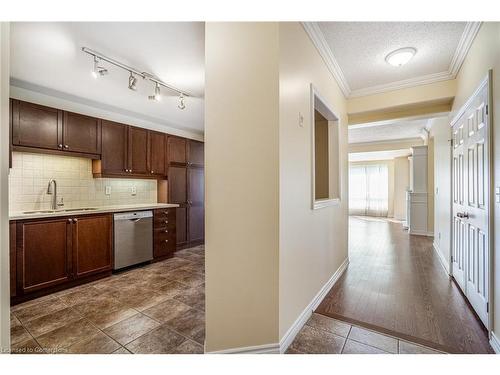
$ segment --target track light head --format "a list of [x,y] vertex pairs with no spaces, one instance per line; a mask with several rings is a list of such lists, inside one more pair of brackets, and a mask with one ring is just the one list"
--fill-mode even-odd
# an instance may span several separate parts
[[160,85],[156,82],[155,86],[154,93],[153,95],[148,96],[148,99],[152,100],[159,101],[161,100]]
[[137,79],[133,74],[131,71],[130,73],[128,87],[131,90],[136,91],[137,89],[136,82],[137,84]]
[[99,76],[103,76],[108,74],[108,70],[105,68],[101,66],[99,66],[100,59],[95,56],[94,57],[94,61],[93,66],[92,75],[94,78],[98,78]]
[[185,99],[183,94],[181,93],[179,97],[179,101],[178,108],[182,110],[184,110],[186,107],[184,102],[184,98]]

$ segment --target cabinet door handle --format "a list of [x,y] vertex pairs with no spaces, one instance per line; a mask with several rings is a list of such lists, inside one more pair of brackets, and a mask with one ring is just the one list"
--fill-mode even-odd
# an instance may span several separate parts
[[72,223],[72,219],[68,219],[68,223]]
[[66,149],[69,149],[69,146],[68,145],[64,145],[65,150]]
[[73,219],[73,222],[76,222],[74,223],[78,222],[78,219],[74,218],[76,219]]
[[63,148],[63,146],[64,145],[60,144],[59,143],[58,148]]
[[168,220],[165,220],[165,224],[168,224]]
[[168,243],[168,239],[164,240],[166,242],[164,243]]
[[168,230],[163,231],[166,233],[168,233]]
[[153,174],[154,172],[152,169],[150,173]]
[[168,210],[163,212],[165,213],[163,214],[168,215],[169,211]]

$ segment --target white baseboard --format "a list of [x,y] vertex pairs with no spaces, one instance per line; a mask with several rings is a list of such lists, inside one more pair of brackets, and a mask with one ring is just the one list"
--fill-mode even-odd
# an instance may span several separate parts
[[205,350],[205,354],[280,354],[280,343],[275,343],[273,344],[267,344],[263,345],[246,347],[234,348],[219,351],[207,352]]
[[443,268],[447,275],[448,276],[450,276],[449,263],[444,257],[438,246],[434,241],[433,243],[433,247]]
[[500,341],[492,331],[491,333],[491,337],[490,342],[489,340],[491,346],[495,352],[496,354],[500,354]]
[[312,314],[312,313],[319,305],[329,291],[336,282],[345,271],[349,263],[349,259],[346,258],[339,268],[335,272],[303,311],[292,325],[288,330],[280,341],[279,348],[281,353],[285,352],[293,341],[298,333],[308,320]]
[[434,233],[432,232],[423,231],[415,230],[411,230],[410,228],[409,233],[409,234],[414,235],[426,236],[430,237],[434,237]]

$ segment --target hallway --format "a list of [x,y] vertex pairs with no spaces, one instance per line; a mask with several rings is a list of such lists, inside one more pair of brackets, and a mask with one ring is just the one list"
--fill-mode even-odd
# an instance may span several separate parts
[[491,353],[486,332],[475,316],[456,285],[448,279],[433,249],[431,237],[410,236],[402,228],[401,224],[382,219],[363,217],[349,217],[349,267],[318,307],[317,313],[430,347],[450,353]]

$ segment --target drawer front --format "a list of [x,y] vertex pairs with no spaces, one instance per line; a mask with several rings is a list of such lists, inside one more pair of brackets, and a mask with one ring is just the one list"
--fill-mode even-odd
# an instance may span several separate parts
[[158,209],[154,211],[154,225],[155,229],[164,228],[168,228],[172,230],[175,229],[175,208],[171,208],[167,209]]
[[158,209],[154,211],[154,258],[160,258],[170,256],[176,251],[176,231],[175,222],[176,218],[175,214],[176,212],[175,208],[169,208],[165,209]]

